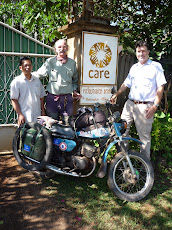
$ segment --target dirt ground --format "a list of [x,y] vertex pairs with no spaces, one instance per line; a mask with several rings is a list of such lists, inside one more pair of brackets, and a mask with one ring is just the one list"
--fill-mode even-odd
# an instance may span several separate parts
[[45,194],[42,194],[41,191],[44,186],[44,183],[40,183],[41,178],[25,170],[19,166],[14,157],[11,153],[0,153],[0,230],[45,230],[49,229],[54,230],[73,230],[77,229],[81,230],[92,229],[88,227],[86,228],[81,227],[80,223],[76,217],[77,215],[75,210],[66,209],[63,205],[59,205],[58,201],[55,200]]
[[[57,200],[45,193],[45,189],[47,185],[47,180],[42,180],[40,176],[34,173],[29,172],[21,167],[14,158],[13,154],[8,152],[9,153],[0,153],[0,230],[92,230],[93,228],[92,224],[88,223],[84,227],[79,219],[76,210],[69,207],[62,203],[61,199]],[[155,181],[159,181],[159,174],[155,172]],[[159,162],[163,163],[162,158]],[[165,182],[169,185],[169,181]]]

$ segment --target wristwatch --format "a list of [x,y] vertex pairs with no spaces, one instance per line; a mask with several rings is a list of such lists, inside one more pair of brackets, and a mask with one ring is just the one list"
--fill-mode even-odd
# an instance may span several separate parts
[[154,102],[154,104],[158,109],[159,105],[160,104],[155,104]]

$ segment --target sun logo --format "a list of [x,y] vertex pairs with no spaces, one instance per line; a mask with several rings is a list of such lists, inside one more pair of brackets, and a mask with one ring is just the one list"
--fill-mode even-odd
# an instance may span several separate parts
[[101,68],[107,66],[110,62],[112,57],[112,53],[111,50],[107,44],[100,42],[99,43],[95,43],[91,48],[89,53],[90,57],[90,60],[93,65],[96,65],[96,67]]

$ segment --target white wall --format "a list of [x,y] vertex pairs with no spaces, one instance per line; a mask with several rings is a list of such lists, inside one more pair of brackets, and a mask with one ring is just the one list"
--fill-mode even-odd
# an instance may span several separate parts
[[0,152],[11,151],[12,151],[12,146],[13,138],[17,128],[17,125],[11,124],[3,124],[5,125],[0,125]]

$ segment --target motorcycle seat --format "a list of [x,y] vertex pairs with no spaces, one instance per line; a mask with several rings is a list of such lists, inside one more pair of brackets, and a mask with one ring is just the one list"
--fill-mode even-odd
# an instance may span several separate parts
[[74,139],[75,137],[75,132],[72,127],[63,125],[64,124],[55,123],[51,125],[50,131],[51,131],[53,136],[57,136],[63,138]]

